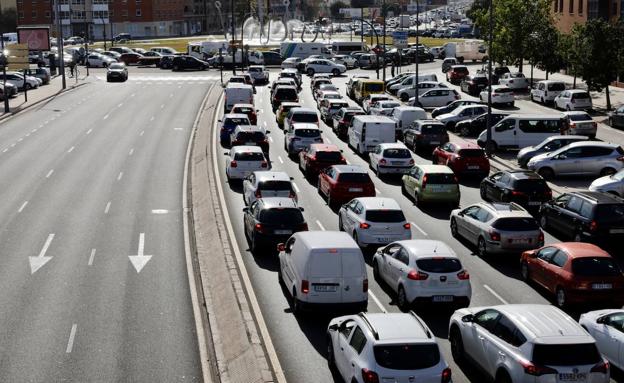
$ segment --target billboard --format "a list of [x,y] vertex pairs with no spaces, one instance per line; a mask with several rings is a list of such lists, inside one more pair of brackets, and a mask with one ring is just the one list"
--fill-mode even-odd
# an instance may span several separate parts
[[19,44],[26,44],[29,50],[36,51],[46,51],[50,50],[50,46],[49,27],[17,27],[18,39]]

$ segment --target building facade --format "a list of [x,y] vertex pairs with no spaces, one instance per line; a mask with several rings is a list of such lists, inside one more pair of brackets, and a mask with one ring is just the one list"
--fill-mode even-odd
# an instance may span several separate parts
[[565,33],[569,33],[576,23],[582,24],[593,19],[602,19],[608,21],[612,21],[624,16],[624,0],[553,0],[552,10],[558,29]]
[[0,11],[6,11],[10,9],[16,9],[16,0],[0,0]]

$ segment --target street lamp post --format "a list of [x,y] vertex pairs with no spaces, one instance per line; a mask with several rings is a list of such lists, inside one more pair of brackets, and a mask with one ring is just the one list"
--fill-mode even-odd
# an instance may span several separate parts
[[383,50],[384,54],[383,59],[384,59],[383,68],[383,80],[385,84],[386,76],[386,63],[385,61],[387,57],[386,46],[386,19],[387,15],[386,0],[383,0],[382,9],[383,23],[383,45],[384,43]]
[[415,86],[415,101],[414,106],[419,104],[418,74],[419,68],[419,0],[416,0],[416,39],[415,62],[415,82],[414,80]]
[[489,49],[490,49],[488,57],[488,80],[489,84],[488,89],[487,121],[486,144],[486,153],[489,158],[492,154],[492,112],[491,108],[492,100],[492,76],[493,44],[493,1],[495,0],[490,0],[489,7]]
[[234,4],[234,0],[230,0],[231,23],[231,35],[232,45],[231,43],[232,49],[232,71],[233,75],[236,75],[236,59],[235,55],[236,55],[235,33],[235,25]]
[[62,89],[66,89],[66,80],[64,64],[64,47],[62,33],[62,28],[60,0],[56,0],[56,10],[57,32],[57,51],[59,55],[59,62],[60,70],[62,78]]

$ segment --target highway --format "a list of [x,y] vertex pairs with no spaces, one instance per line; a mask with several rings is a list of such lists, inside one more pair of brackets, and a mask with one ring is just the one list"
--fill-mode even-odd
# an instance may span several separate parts
[[140,74],[125,83],[105,83],[105,72],[92,69],[92,82],[7,120],[0,125],[0,289],[0,336],[3,348],[0,363],[0,382],[79,382],[145,381],[182,382],[201,381],[202,375],[185,258],[182,221],[182,184],[185,155],[193,122],[205,94],[217,76],[181,74],[174,78],[167,72]]

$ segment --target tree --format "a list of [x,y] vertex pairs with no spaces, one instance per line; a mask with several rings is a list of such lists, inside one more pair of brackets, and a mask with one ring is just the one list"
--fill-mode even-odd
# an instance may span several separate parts
[[564,51],[560,50],[563,36],[553,24],[546,24],[539,27],[531,34],[527,46],[528,58],[531,64],[546,72],[546,79],[550,73],[558,71],[566,65],[566,61],[563,55]]
[[0,33],[15,32],[17,29],[17,13],[15,8],[11,8],[3,10],[0,7]]
[[351,0],[351,7],[354,8],[368,8],[373,6],[374,5],[374,1],[372,0]]
[[347,8],[348,8],[348,5],[341,1],[337,1],[330,5],[330,11],[332,18],[343,18],[340,14],[340,9]]

